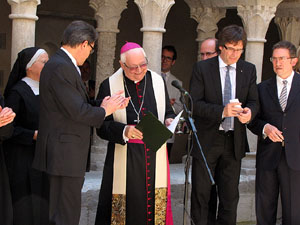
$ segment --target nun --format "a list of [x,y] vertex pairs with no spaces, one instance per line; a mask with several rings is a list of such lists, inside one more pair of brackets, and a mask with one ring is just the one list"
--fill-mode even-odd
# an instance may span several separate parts
[[34,156],[36,142],[38,133],[39,113],[39,83],[41,71],[48,60],[48,55],[45,50],[35,47],[29,47],[18,53],[17,59],[10,74],[4,94],[6,105],[11,108],[17,114],[13,124],[14,127],[12,137],[4,142],[4,151],[6,159],[6,164],[8,171],[13,207],[13,225],[48,225],[49,210],[48,209],[48,185],[47,178],[45,174],[32,168],[32,163]]

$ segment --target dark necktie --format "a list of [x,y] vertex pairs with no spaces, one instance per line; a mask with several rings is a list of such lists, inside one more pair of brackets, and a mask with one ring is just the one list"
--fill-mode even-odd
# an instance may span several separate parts
[[282,109],[284,111],[286,107],[287,103],[287,85],[288,81],[287,80],[283,80],[282,83],[283,83],[283,87],[281,92],[279,101]]
[[[224,91],[223,100],[223,105],[226,106],[229,102],[231,98],[231,85],[229,72],[230,70],[230,66],[226,66],[227,69],[225,79]],[[222,127],[226,133],[230,128],[231,126],[232,117],[226,117],[222,123]]]

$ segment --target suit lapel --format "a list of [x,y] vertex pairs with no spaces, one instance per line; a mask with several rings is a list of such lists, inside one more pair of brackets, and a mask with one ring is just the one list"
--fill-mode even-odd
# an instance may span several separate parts
[[84,95],[82,96],[87,98],[85,99],[89,99],[87,91],[85,86],[77,69],[73,63],[71,59],[63,50],[59,49],[58,54],[63,57],[66,61],[72,65],[74,69],[74,74],[76,74],[75,79],[76,77],[76,81],[78,88],[79,86],[81,90],[79,91]]
[[288,96],[287,105],[285,110],[289,110],[288,109],[292,104],[293,102],[296,98],[299,93],[300,89],[300,75],[297,73],[295,73],[293,79],[291,87],[291,89]]
[[214,61],[213,59],[210,63],[213,64],[210,66],[211,72],[209,75],[212,76],[214,87],[215,92],[216,90],[216,95],[218,100],[218,104],[224,105],[223,104],[222,89],[221,82],[220,73],[218,57],[214,57]]
[[266,87],[268,94],[269,92],[270,97],[278,109],[282,111],[282,109],[279,102],[278,96],[277,85],[276,76],[274,77],[273,78],[269,80],[268,85]]
[[240,99],[242,89],[243,79],[244,81],[244,76],[243,72],[244,73],[241,63],[240,59],[237,63],[236,70],[236,98],[239,99]]

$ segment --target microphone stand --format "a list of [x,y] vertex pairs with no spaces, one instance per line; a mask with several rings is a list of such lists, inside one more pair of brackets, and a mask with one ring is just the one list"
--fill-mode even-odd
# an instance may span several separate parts
[[189,217],[191,224],[195,224],[194,223],[187,209],[188,209],[189,185],[189,173],[191,161],[191,157],[190,155],[191,151],[190,146],[191,148],[192,135],[192,133],[196,141],[205,165],[207,169],[208,174],[212,184],[214,186],[215,182],[210,169],[208,166],[206,158],[204,154],[199,140],[197,135],[197,131],[192,117],[192,112],[187,108],[185,100],[184,95],[188,96],[192,105],[192,99],[189,93],[187,92],[186,91],[183,95],[182,91],[181,94],[180,100],[183,105],[184,110],[187,114],[187,120],[189,128],[188,143],[188,147],[186,163],[185,172],[185,177],[184,198],[184,206],[183,221],[183,225],[187,225],[188,223],[188,218],[186,217]]

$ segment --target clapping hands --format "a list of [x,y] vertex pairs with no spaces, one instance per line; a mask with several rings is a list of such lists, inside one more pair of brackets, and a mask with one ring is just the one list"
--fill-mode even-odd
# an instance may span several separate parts
[[129,102],[130,98],[130,97],[125,98],[123,95],[122,97],[122,95],[124,91],[118,91],[118,92],[111,96],[106,96],[103,100],[101,106],[102,107],[105,109],[106,115],[107,116],[108,116],[115,112],[116,110],[126,108]]

